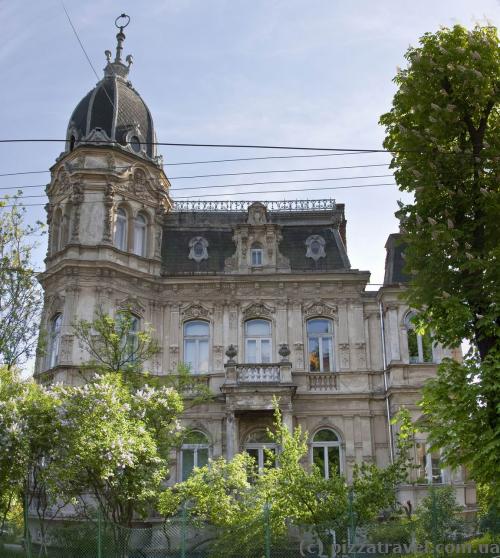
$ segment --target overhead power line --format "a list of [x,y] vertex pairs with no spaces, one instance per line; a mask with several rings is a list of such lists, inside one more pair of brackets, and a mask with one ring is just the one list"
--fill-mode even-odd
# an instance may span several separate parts
[[[150,142],[140,141],[139,145],[151,146],[190,147],[244,149],[257,149],[311,151],[346,152],[357,152],[361,154],[370,153],[425,153],[435,155],[473,156],[473,153],[465,153],[452,151],[446,152],[433,150],[415,149],[398,149],[392,150],[373,148],[349,148],[327,147],[292,146],[278,145],[246,144],[226,144],[204,143],[172,142]],[[0,143],[57,143],[66,142],[68,139],[44,138],[9,138],[7,139],[0,139]],[[89,140],[85,139],[85,144],[116,144],[116,140]]]
[[[235,158],[211,160],[175,162],[171,162],[161,165],[165,167],[186,165],[209,164],[216,163],[237,162],[262,160],[285,159],[310,158],[343,156],[356,155],[365,155],[366,153],[353,151],[355,152],[329,153],[298,155],[271,156],[257,157]],[[0,177],[14,176],[30,174],[36,174],[49,173],[51,170],[43,170],[39,171],[26,171],[12,172],[0,174]],[[129,167],[119,166],[118,168],[127,168]]]
[[[168,180],[191,179],[217,177],[234,176],[261,174],[284,173],[299,172],[318,172],[330,170],[338,170],[387,166],[387,164],[374,164],[372,165],[359,165],[321,168],[293,169],[243,172],[239,173],[226,173],[188,176],[170,177]],[[22,190],[26,189],[43,187],[47,184],[35,184],[31,185],[9,186],[0,187],[0,190]],[[355,178],[372,178],[392,176],[392,174],[386,175],[373,175],[350,177],[341,177],[322,180],[339,180],[344,179],[349,180]],[[178,190],[211,187],[226,187],[234,185],[214,185],[210,186],[196,186],[185,188],[181,188],[173,187],[172,190]],[[259,183],[250,183],[242,185],[253,185]],[[308,180],[299,180],[296,182],[305,182]],[[263,182],[263,184],[268,183],[272,184],[274,182]]]
[[[310,179],[287,180],[281,181],[262,181],[242,183],[218,185],[210,185],[196,186],[177,188],[171,188],[169,192],[176,192],[188,190],[218,189],[223,188],[234,188],[244,186],[252,186],[276,184],[293,184],[300,183],[323,182],[328,182],[346,180],[381,178],[393,177],[393,174],[384,174],[382,175],[369,175],[363,176],[341,177]],[[45,193],[41,194],[29,195],[23,195],[17,196],[17,199],[21,199],[45,197]],[[11,198],[3,198],[3,201],[10,199]]]
[[[356,189],[361,188],[367,188],[385,186],[396,186],[396,183],[381,183],[379,184],[365,184],[329,187],[292,189],[280,190],[245,191],[229,193],[223,194],[227,196],[257,194],[268,194],[288,192],[306,192],[320,190]],[[180,197],[176,197],[176,199],[189,199],[219,196],[222,194],[206,194]],[[33,207],[38,206],[40,207],[46,205],[46,203],[35,203],[31,204],[21,204],[25,207]],[[95,201],[84,201],[80,203],[98,203]],[[16,204],[7,204],[2,207],[12,207]],[[41,196],[32,196],[36,198]],[[3,201],[10,201],[7,199]]]

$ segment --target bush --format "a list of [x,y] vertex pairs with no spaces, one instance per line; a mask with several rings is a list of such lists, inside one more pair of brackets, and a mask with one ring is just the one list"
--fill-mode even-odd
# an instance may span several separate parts
[[380,543],[383,544],[404,544],[409,545],[412,540],[412,533],[414,529],[413,523],[406,521],[396,520],[385,523],[381,523],[370,527],[367,534],[369,543],[374,544]]

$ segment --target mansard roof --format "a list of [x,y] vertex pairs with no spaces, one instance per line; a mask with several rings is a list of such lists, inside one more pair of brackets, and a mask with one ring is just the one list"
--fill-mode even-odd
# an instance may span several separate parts
[[[212,274],[227,273],[226,260],[234,255],[237,249],[234,237],[237,228],[246,227],[250,238],[254,226],[264,226],[277,227],[279,231],[278,252],[289,262],[290,272],[330,272],[350,269],[345,244],[345,229],[344,204],[329,203],[322,205],[314,202],[216,202],[198,205],[174,202],[174,210],[166,216],[164,222],[162,248],[162,262],[165,275]],[[208,257],[197,261],[189,256],[189,244],[192,239],[197,237],[205,238],[208,246]],[[317,259],[306,256],[307,249],[306,240],[313,235],[318,235],[324,239],[324,256]],[[252,209],[260,207],[266,212],[265,222],[253,223],[250,213]]]

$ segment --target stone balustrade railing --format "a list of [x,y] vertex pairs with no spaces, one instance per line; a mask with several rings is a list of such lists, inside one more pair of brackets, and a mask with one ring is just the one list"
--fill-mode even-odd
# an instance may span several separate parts
[[337,390],[337,376],[332,373],[309,373],[308,376],[309,390],[315,392],[329,392]]
[[236,379],[237,383],[280,383],[281,376],[280,371],[280,364],[236,364]]

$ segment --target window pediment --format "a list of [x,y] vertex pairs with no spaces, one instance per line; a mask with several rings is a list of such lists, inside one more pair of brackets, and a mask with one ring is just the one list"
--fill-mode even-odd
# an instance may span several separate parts
[[202,318],[209,319],[211,315],[211,311],[207,308],[197,302],[189,304],[181,309],[181,313],[184,320],[196,318]]
[[252,318],[264,317],[271,318],[274,312],[274,309],[267,305],[263,303],[252,303],[243,310],[243,315],[246,320]]
[[305,306],[304,311],[305,316],[307,317],[316,315],[321,316],[327,316],[332,317],[336,316],[337,312],[337,307],[333,305],[328,304],[321,302],[316,302]]

